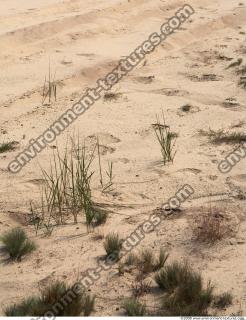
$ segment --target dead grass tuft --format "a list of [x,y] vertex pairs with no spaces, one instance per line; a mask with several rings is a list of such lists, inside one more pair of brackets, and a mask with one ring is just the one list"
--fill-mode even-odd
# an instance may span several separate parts
[[213,209],[208,212],[202,214],[195,218],[195,221],[191,222],[193,223],[193,234],[195,238],[196,241],[204,243],[210,243],[212,244],[226,237],[232,233],[232,229],[229,224],[228,220],[225,215],[221,213],[217,209]]

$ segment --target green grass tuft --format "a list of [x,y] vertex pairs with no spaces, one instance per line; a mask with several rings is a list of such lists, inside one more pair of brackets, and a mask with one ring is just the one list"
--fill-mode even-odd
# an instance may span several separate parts
[[162,114],[163,119],[163,123],[161,123],[158,116],[157,117],[157,122],[153,126],[157,140],[161,148],[161,152],[163,161],[164,166],[165,165],[169,162],[173,162],[176,152],[174,151],[176,136],[177,138],[177,134],[170,131],[170,128],[165,122],[164,114]]
[[137,317],[140,316],[144,316],[147,314],[146,307],[145,305],[141,303],[135,298],[131,298],[126,300],[125,300],[123,304],[123,309],[124,307],[127,316],[133,316]]
[[15,148],[16,142],[8,142],[4,143],[1,143],[0,146],[0,153],[3,153],[14,150]]
[[57,281],[46,288],[41,292],[40,296],[28,298],[17,304],[10,306],[5,309],[5,316],[38,316],[40,317],[45,315],[48,311],[53,312],[55,316],[81,316],[79,315],[89,316],[94,309],[95,302],[95,298],[87,294],[83,291],[76,290],[76,294],[72,289],[73,288],[68,286],[63,282]]
[[110,233],[112,234],[107,235],[104,242],[104,248],[107,254],[107,256],[112,255],[116,257],[114,258],[119,258],[120,251],[122,247],[122,241],[119,237],[119,235],[115,233]]
[[163,307],[166,315],[175,316],[191,316],[206,315],[208,307],[209,307],[213,299],[213,288],[210,283],[204,288],[201,275],[190,268],[188,264],[181,264],[176,262],[165,267],[156,274],[155,279],[156,282],[166,293],[163,298]]
[[3,234],[0,239],[3,244],[3,251],[9,254],[10,259],[20,261],[23,256],[28,254],[32,252],[32,251],[36,249],[36,246],[34,242],[28,239],[27,235],[26,235],[25,231],[19,228],[15,228],[9,231],[8,231]]

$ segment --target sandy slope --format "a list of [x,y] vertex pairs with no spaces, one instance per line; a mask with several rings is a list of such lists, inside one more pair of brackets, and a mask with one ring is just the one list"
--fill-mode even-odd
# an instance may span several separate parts
[[[198,135],[198,129],[230,129],[236,125],[241,127],[232,130],[245,130],[245,91],[238,86],[238,77],[233,69],[225,70],[229,62],[220,57],[246,59],[245,31],[246,1],[229,0],[190,0],[190,4],[195,8],[196,12],[191,21],[185,24],[180,32],[168,39],[122,82],[114,89],[121,94],[116,101],[99,101],[57,140],[62,147],[67,135],[76,132],[82,137],[98,134],[102,142],[109,150],[103,158],[103,164],[108,160],[114,161],[115,189],[113,194],[101,195],[97,175],[94,179],[93,192],[97,201],[109,204],[113,211],[108,222],[99,232],[105,234],[116,229],[122,237],[127,236],[156,208],[170,197],[185,183],[191,184],[195,190],[193,198],[183,206],[183,211],[178,217],[168,220],[145,238],[141,246],[150,247],[157,251],[162,244],[171,252],[171,259],[188,259],[193,266],[214,282],[218,291],[231,290],[235,298],[233,306],[222,312],[227,315],[242,310],[246,314],[246,289],[245,260],[246,248],[245,198],[237,196],[246,192],[245,161],[241,161],[228,175],[221,174],[217,168],[218,163],[232,148],[225,145],[213,146],[205,138]],[[48,149],[16,175],[10,174],[6,169],[9,162],[27,145],[30,139],[40,134],[82,95],[86,87],[93,86],[98,78],[106,74],[120,58],[127,55],[153,32],[184,3],[183,1],[135,0],[75,0],[29,1],[6,0],[0,2],[0,42],[1,46],[0,65],[0,119],[1,141],[19,141],[18,150],[0,155],[0,232],[20,224],[29,209],[28,204],[30,200],[39,199],[41,174],[37,164],[48,168],[52,149]],[[50,238],[35,237],[31,226],[23,226],[39,245],[39,249],[20,264],[1,265],[0,278],[0,308],[38,291],[38,286],[53,278],[64,279],[71,283],[89,267],[96,266],[97,259],[104,254],[102,241],[95,240],[91,234],[87,234],[84,224],[80,223],[79,228],[73,225],[59,226]],[[191,227],[192,219],[211,203],[227,212],[240,226],[237,236],[225,240],[213,247],[199,246],[192,241]],[[120,277],[111,272],[105,272],[101,278],[92,288],[97,297],[96,315],[119,315],[122,297],[129,296],[132,278],[129,274]],[[173,165],[160,166],[160,151],[151,126],[162,108],[173,131],[179,134],[177,141],[177,154]],[[42,106],[40,92],[45,76],[48,72],[49,58],[59,80],[58,101],[50,106]],[[225,109],[223,102],[230,97],[235,97],[240,106]],[[214,74],[217,81],[196,81],[202,74]],[[185,113],[180,110],[181,106],[188,103],[193,106],[192,112]],[[154,76],[153,81],[145,83],[148,76]]]

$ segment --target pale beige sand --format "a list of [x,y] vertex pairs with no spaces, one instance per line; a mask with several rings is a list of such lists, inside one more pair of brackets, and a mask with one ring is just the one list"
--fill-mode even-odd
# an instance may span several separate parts
[[[124,80],[117,85],[116,91],[122,94],[115,102],[99,101],[58,139],[59,145],[64,146],[67,135],[79,131],[81,138],[98,133],[104,145],[114,149],[103,157],[103,164],[108,160],[114,161],[115,194],[101,195],[98,176],[93,177],[93,190],[96,200],[109,204],[114,212],[100,232],[106,234],[111,231],[118,231],[122,237],[127,236],[157,207],[171,196],[185,183],[191,184],[195,190],[194,198],[185,204],[181,215],[165,222],[155,231],[149,234],[142,243],[140,247],[150,247],[157,252],[161,244],[170,251],[171,259],[188,259],[193,266],[214,282],[217,292],[230,290],[234,297],[233,305],[220,314],[246,313],[246,245],[245,200],[237,197],[238,192],[245,193],[246,181],[244,159],[229,174],[223,175],[217,169],[218,162],[233,148],[225,145],[213,146],[197,133],[199,129],[229,129],[240,121],[246,121],[245,111],[246,91],[238,86],[238,77],[233,69],[224,70],[230,62],[220,59],[219,55],[235,59],[242,57],[246,61],[245,25],[246,0],[190,0],[189,4],[195,8],[196,13],[180,32],[167,40]],[[48,169],[52,149],[45,150],[17,175],[10,174],[6,169],[9,162],[28,145],[28,141],[40,134],[83,94],[86,87],[94,85],[97,79],[110,71],[120,58],[130,53],[180,7],[185,2],[177,0],[68,0],[22,1],[13,0],[0,2],[0,48],[0,118],[1,142],[14,140],[19,142],[18,150],[0,155],[0,233],[20,223],[21,218],[29,209],[29,200],[39,200],[41,174],[38,164]],[[32,226],[23,226],[39,245],[38,250],[17,264],[0,265],[0,304],[2,309],[9,304],[38,291],[38,286],[56,278],[72,282],[88,268],[96,266],[97,259],[104,254],[102,240],[94,240],[92,234],[87,234],[84,224],[57,227],[50,238],[35,237]],[[224,240],[213,247],[199,246],[192,241],[190,222],[194,215],[199,215],[203,207],[211,204],[225,209],[235,219],[241,223],[236,237]],[[104,272],[102,278],[90,289],[97,297],[95,315],[120,315],[122,298],[130,295],[132,278],[129,274],[119,277],[115,266],[113,272]],[[163,167],[159,162],[161,154],[151,126],[156,116],[163,109],[171,129],[179,134],[177,141],[177,154],[173,164]],[[58,100],[49,107],[41,105],[40,89],[48,70],[49,58],[60,82],[58,90]],[[223,101],[231,97],[236,98],[240,105],[234,108],[224,108]],[[203,74],[215,74],[219,81],[194,81]],[[192,112],[186,113],[180,111],[180,107],[188,103],[193,106]],[[147,84],[142,80],[149,76],[154,76],[153,82]],[[244,131],[246,127],[244,122],[238,130]],[[120,139],[117,143],[110,136]]]

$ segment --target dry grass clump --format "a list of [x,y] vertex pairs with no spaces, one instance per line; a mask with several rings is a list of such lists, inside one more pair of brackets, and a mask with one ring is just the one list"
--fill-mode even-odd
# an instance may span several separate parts
[[13,316],[17,317],[24,316],[31,316],[40,317],[45,315],[48,311],[53,312],[55,316],[81,316],[79,315],[89,316],[94,309],[95,302],[95,298],[87,294],[81,290],[81,291],[76,290],[76,294],[72,289],[73,288],[68,286],[63,282],[57,281],[46,288],[42,290],[40,296],[29,298],[24,300],[18,304],[11,305],[5,309],[5,316]]
[[8,254],[11,260],[21,261],[22,257],[30,253],[36,249],[36,246],[34,242],[28,239],[27,235],[26,235],[25,231],[19,228],[15,228],[11,230],[4,233],[0,238],[0,239],[3,244],[2,250]]
[[246,142],[246,134],[242,132],[232,132],[234,133],[225,132],[223,129],[216,131],[209,129],[209,131],[200,130],[199,133],[200,134],[208,137],[210,142],[214,144],[224,144],[222,143],[229,144],[240,144],[244,142]]
[[14,141],[10,142],[0,143],[0,153],[3,153],[14,150],[16,146],[16,142]]
[[163,161],[164,166],[165,165],[169,162],[173,162],[176,152],[174,151],[176,136],[177,138],[177,134],[171,132],[170,128],[165,122],[164,114],[162,114],[163,122],[162,124],[158,116],[157,117],[157,122],[153,126],[157,140],[161,148],[161,152]]
[[137,261],[137,257],[134,253],[130,252],[126,257],[124,263],[126,266],[132,266],[136,265]]
[[[214,287],[209,280],[206,284],[200,273],[192,269],[188,263],[173,262],[167,265],[165,263],[167,256],[162,254],[161,262],[162,268],[154,275],[154,280],[162,292],[159,304],[154,306],[155,311],[151,312],[146,310],[146,305],[142,304],[138,299],[143,295],[150,292],[151,284],[145,281],[146,274],[140,273],[139,274],[132,286],[133,296],[125,301],[123,305],[127,315],[134,316],[152,315],[159,316],[208,316],[208,310],[215,308],[222,309],[232,303],[232,296],[228,293],[224,293],[220,295],[214,295]],[[153,261],[149,252],[143,256],[148,257],[148,266],[153,265],[149,263],[149,261]],[[131,256],[131,262],[135,264],[136,256]]]
[[126,300],[123,302],[123,307],[125,311],[127,316],[134,316],[136,317],[143,316],[147,315],[147,312],[145,304],[143,304],[140,302],[135,298],[131,298]]
[[197,241],[205,243],[210,243],[212,244],[224,238],[229,235],[232,231],[229,226],[228,222],[223,214],[222,215],[219,211],[215,210],[214,211],[210,210],[209,212],[201,214],[200,216],[196,217],[196,218],[193,224],[193,234],[196,240]]
[[175,262],[160,270],[155,276],[155,280],[159,287],[166,293],[162,299],[163,314],[167,316],[199,316],[207,314],[207,310],[213,299],[213,288],[209,282],[205,288],[203,282],[201,275],[193,270],[191,268],[188,264],[184,264]]
[[111,256],[115,259],[118,259],[119,257],[122,246],[122,241],[117,233],[112,233],[108,235],[107,235],[103,244],[106,252],[107,256]]

